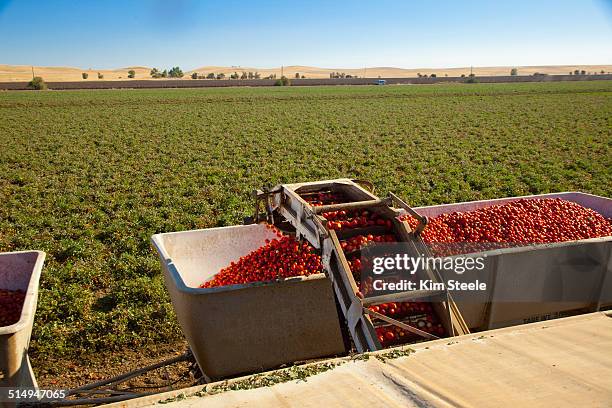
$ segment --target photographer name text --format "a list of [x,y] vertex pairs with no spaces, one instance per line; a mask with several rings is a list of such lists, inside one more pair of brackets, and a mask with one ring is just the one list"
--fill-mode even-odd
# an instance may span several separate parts
[[421,280],[417,282],[413,281],[405,280],[396,281],[392,282],[388,282],[383,279],[375,279],[373,282],[373,288],[377,291],[414,291],[418,290],[429,291],[445,290],[454,291],[487,291],[487,284],[478,280],[471,282],[460,282],[452,279],[445,282],[435,282],[431,280]]

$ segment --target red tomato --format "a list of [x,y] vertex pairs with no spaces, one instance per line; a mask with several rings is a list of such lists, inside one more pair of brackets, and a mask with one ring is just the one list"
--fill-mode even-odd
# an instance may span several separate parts
[[204,288],[261,281],[269,281],[279,278],[283,279],[293,276],[305,276],[322,272],[321,258],[309,244],[296,241],[293,237],[281,236],[281,238],[271,240],[261,247],[235,261],[215,275],[213,279],[200,286]]
[[0,289],[0,327],[13,325],[18,322],[20,318],[24,300],[25,300],[25,293],[22,291],[12,291]]
[[[612,223],[593,210],[583,207],[576,203],[560,199],[533,199],[518,199],[502,205],[495,205],[467,212],[458,212],[440,215],[430,220],[422,234],[424,241],[428,243],[448,243],[467,242],[471,244],[465,247],[464,252],[475,252],[495,248],[503,248],[505,244],[527,244],[550,243],[585,239],[612,235]],[[441,248],[437,255],[449,255],[460,253],[461,249]],[[418,224],[417,220],[406,214],[399,218],[407,221],[413,229]]]

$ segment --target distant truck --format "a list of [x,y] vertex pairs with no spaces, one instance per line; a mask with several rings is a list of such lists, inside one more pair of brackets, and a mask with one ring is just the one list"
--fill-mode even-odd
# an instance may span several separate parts
[[378,85],[386,85],[386,80],[382,79],[378,79],[375,84]]

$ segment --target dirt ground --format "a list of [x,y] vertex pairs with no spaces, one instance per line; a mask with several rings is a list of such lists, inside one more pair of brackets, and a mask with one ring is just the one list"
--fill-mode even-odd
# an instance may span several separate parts
[[[100,353],[90,356],[85,359],[50,359],[43,356],[30,356],[33,369],[40,387],[46,389],[71,389],[129,372],[185,353],[188,348],[187,341],[166,345],[157,345],[139,349]],[[186,362],[180,362],[167,367],[155,370],[126,382],[123,388],[128,387],[145,391],[162,390],[167,384],[171,384],[174,389],[183,388],[194,384],[194,378],[190,374],[190,364]]]

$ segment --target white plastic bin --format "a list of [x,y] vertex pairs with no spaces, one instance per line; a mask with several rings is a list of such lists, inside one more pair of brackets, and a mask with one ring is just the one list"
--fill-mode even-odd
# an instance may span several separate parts
[[282,282],[256,283],[202,289],[198,286],[210,279],[223,268],[264,244],[266,238],[275,238],[276,234],[262,224],[246,225],[160,234],[152,236],[152,241],[159,255],[167,287],[180,324],[201,369],[208,378],[213,379],[269,369],[293,362],[336,355],[346,353],[341,331],[331,281],[323,274],[288,279]]
[[27,355],[37,303],[39,280],[45,257],[45,253],[40,251],[25,251],[19,252],[0,253],[0,288],[10,290],[23,290],[26,294],[19,321],[9,326],[0,327],[0,387],[18,386],[27,387],[38,387]]

